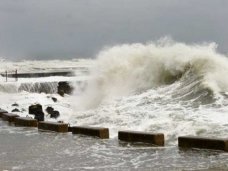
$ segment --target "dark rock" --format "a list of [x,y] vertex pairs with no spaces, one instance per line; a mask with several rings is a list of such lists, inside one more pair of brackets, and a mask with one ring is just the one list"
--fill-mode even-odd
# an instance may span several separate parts
[[55,111],[55,109],[50,115],[51,118],[55,118],[55,119],[59,117],[60,115],[59,111]]
[[34,115],[38,112],[42,111],[42,105],[38,104],[34,104],[36,105],[30,105],[29,108],[29,114],[34,114]]
[[11,111],[12,112],[20,112],[20,110],[16,108]]
[[58,94],[61,94],[59,95],[64,96],[64,94],[71,94],[73,90],[73,89],[68,82],[59,82],[58,85]]
[[36,113],[34,119],[36,119],[38,121],[44,121],[44,113],[41,111],[40,111]]
[[47,107],[46,110],[49,115],[50,113],[50,117],[53,118],[58,118],[60,115],[59,111],[53,110],[55,109],[51,107]]
[[13,104],[11,105],[17,107],[19,106],[17,103],[15,103]]
[[57,102],[57,98],[53,97],[52,96],[52,100],[55,102]]
[[46,110],[48,114],[51,114],[54,110],[55,109],[51,107],[47,107]]
[[37,119],[39,121],[44,121],[44,114],[42,109],[42,105],[38,104],[33,105],[29,106],[29,114],[31,114],[35,115],[35,119]]
[[58,93],[59,95],[63,97],[64,95],[64,91],[63,90],[59,90]]

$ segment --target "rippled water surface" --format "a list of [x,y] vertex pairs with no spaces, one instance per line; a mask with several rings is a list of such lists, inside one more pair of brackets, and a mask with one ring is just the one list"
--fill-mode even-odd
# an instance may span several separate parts
[[41,132],[34,128],[28,128],[16,127],[8,125],[7,122],[0,121],[0,169],[3,170],[80,170],[209,170],[228,170],[228,154],[221,151],[193,150],[186,151],[180,150],[175,146],[170,146],[163,148],[144,146],[140,144],[127,144],[119,141],[115,138],[107,140],[100,140],[100,139],[83,136],[73,135],[71,133],[61,134],[49,132]]

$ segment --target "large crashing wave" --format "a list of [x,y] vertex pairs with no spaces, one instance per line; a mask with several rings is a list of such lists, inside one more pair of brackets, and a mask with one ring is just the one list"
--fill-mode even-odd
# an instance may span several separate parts
[[188,45],[183,43],[179,43],[165,40],[147,44],[128,44],[120,45],[105,49],[98,54],[95,67],[91,70],[92,78],[89,82],[87,90],[81,100],[80,106],[89,109],[87,108],[95,107],[102,102],[110,98],[138,94],[147,90],[157,88],[175,83],[180,84],[173,90],[173,96],[177,95],[186,96],[186,98],[195,98],[199,95],[211,96],[228,90],[228,80],[225,75],[228,75],[228,59],[223,55],[216,52],[216,43]]

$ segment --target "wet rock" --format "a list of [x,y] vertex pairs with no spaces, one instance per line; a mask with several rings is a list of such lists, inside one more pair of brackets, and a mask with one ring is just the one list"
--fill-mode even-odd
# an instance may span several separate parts
[[60,115],[59,111],[53,110],[55,109],[51,107],[47,107],[46,110],[49,115],[50,113],[50,117],[53,118],[58,118]]
[[44,121],[44,113],[41,111],[40,111],[36,113],[34,119],[36,119],[38,121]]
[[59,90],[58,93],[60,96],[64,96],[64,91],[63,90]]
[[11,111],[12,112],[20,112],[20,110],[16,108]]
[[38,104],[33,105],[29,106],[29,114],[31,114],[35,115],[35,119],[37,119],[39,121],[44,121],[44,114],[42,109],[42,105]]
[[13,104],[11,105],[17,107],[19,106],[17,103],[15,103]]
[[55,118],[55,119],[59,117],[60,115],[59,111],[55,111],[55,109],[50,115],[51,118]]
[[59,82],[58,85],[57,90],[58,88],[58,94],[61,94],[59,95],[64,96],[64,94],[71,94],[73,90],[73,89],[68,82]]
[[55,109],[51,107],[47,107],[46,110],[48,114],[51,114],[54,110]]
[[29,114],[34,114],[34,115],[38,112],[42,111],[42,105],[38,104],[34,104],[36,105],[30,105],[29,108]]
[[57,98],[53,97],[52,98],[53,102],[57,102]]

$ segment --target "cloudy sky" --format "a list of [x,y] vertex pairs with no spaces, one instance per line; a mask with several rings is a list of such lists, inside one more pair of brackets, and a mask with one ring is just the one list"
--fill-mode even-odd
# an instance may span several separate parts
[[50,59],[59,58],[66,59],[80,57],[93,57],[105,46],[111,46],[116,44],[141,42],[144,43],[155,40],[165,36],[170,36],[175,40],[188,43],[217,42],[219,46],[218,50],[223,53],[228,53],[228,0],[0,0],[0,56],[9,59]]

